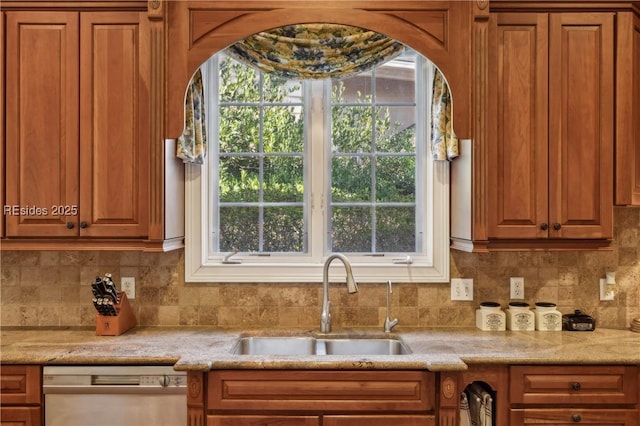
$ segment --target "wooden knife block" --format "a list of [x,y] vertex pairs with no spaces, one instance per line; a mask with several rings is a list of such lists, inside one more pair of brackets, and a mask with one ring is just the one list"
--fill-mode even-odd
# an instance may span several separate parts
[[96,314],[96,335],[105,336],[117,336],[122,334],[136,325],[136,319],[125,292],[119,292],[118,295],[120,302],[114,306],[118,315],[114,316],[105,316],[100,314]]

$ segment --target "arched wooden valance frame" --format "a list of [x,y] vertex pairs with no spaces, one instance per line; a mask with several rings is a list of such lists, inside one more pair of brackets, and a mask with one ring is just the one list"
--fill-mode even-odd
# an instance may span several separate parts
[[[452,224],[452,238],[454,227],[462,230],[463,240],[486,240],[486,208],[483,191],[486,180],[486,128],[488,105],[487,96],[489,0],[460,0],[442,1],[420,0],[285,0],[148,0],[150,60],[150,151],[150,216],[149,240],[166,240],[166,206],[170,204],[165,193],[172,182],[168,177],[180,173],[180,169],[167,158],[172,154],[167,140],[176,138],[182,133],[184,124],[184,99],[187,85],[195,69],[211,56],[233,43],[258,32],[290,24],[324,22],[356,26],[379,32],[404,43],[434,62],[447,78],[453,97],[454,130],[460,139],[473,139],[470,152],[473,190],[456,191],[471,198],[463,201],[465,216],[460,225]],[[467,229],[470,222],[474,228]],[[473,238],[465,235],[471,232]]]
[[454,102],[454,129],[460,138],[471,138],[473,126],[472,87],[472,39],[474,16],[487,9],[488,0],[464,1],[398,1],[378,0],[356,1],[314,1],[311,7],[308,1],[288,0],[271,1],[265,0],[248,1],[188,1],[150,2],[150,16],[162,16],[167,25],[166,73],[165,138],[174,138],[182,134],[184,95],[188,82],[195,69],[212,55],[233,43],[258,32],[290,24],[320,22],[326,22],[356,26],[376,31],[404,43],[433,61],[445,75],[450,86]]

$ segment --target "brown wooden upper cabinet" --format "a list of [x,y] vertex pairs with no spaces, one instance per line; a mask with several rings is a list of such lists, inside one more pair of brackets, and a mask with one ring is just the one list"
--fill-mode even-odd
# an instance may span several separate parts
[[146,14],[138,12],[8,11],[6,15],[6,174],[6,237],[53,237],[142,238],[147,235],[148,185],[149,108],[147,47]]
[[489,130],[487,164],[488,236],[490,240],[540,240],[593,239],[607,240],[612,238],[614,125],[614,66],[615,40],[614,13],[603,12],[585,13],[503,13],[491,14],[489,52]]
[[631,12],[621,12],[617,14],[616,89],[616,172],[615,200],[617,205],[631,205],[640,206],[640,14],[640,10],[637,15]]

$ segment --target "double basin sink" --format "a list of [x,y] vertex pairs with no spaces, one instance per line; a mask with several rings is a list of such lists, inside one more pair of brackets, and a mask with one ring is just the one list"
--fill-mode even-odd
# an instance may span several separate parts
[[272,355],[285,356],[326,355],[400,355],[412,353],[409,347],[399,339],[391,337],[356,337],[352,338],[338,337],[285,336],[252,336],[240,338],[234,348],[233,353],[239,355]]

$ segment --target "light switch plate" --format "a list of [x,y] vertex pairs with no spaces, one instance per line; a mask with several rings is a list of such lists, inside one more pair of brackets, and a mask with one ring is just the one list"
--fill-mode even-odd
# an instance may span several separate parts
[[600,301],[611,301],[615,300],[615,293],[616,292],[612,291],[607,292],[606,289],[606,279],[601,279],[600,278],[599,283]]
[[462,301],[473,301],[473,279],[469,278],[451,278],[451,300]]

